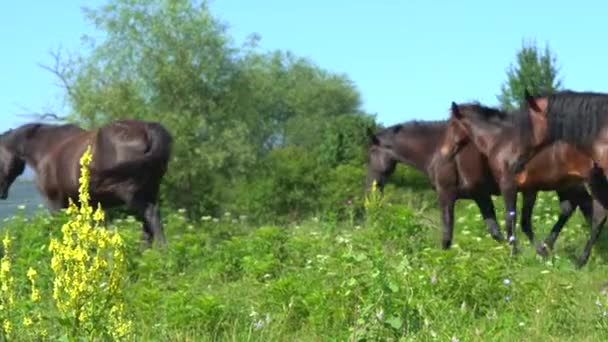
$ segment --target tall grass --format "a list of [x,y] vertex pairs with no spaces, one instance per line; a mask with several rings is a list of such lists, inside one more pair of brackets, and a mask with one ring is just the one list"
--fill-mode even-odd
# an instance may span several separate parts
[[[251,226],[244,217],[234,217],[229,213],[217,218],[203,217],[199,220],[187,220],[184,211],[169,213],[165,218],[169,246],[167,250],[139,250],[140,224],[131,218],[113,222],[108,229],[117,229],[124,238],[125,256],[124,313],[130,318],[133,341],[206,341],[210,340],[253,341],[385,340],[392,341],[426,340],[431,341],[594,341],[608,339],[608,298],[602,290],[606,281],[605,240],[600,243],[588,265],[580,271],[575,269],[571,260],[581,249],[589,231],[578,213],[564,229],[553,255],[545,260],[536,256],[533,247],[524,245],[522,254],[511,258],[508,248],[490,238],[474,204],[464,201],[458,205],[455,243],[452,249],[444,251],[439,248],[437,213],[435,209],[416,209],[391,202],[389,197],[368,202],[366,221],[338,222],[320,217],[286,226]],[[36,268],[35,286],[42,294],[39,305],[47,309],[46,339],[55,340],[63,335],[62,325],[54,323],[61,318],[51,296],[55,276],[51,266],[50,239],[61,234],[61,228],[68,218],[65,213],[56,217],[41,213],[29,219],[19,214],[3,223],[3,229],[12,236],[11,273],[24,276],[30,267]],[[537,235],[545,236],[554,220],[557,206],[552,194],[543,194],[537,204],[534,220]],[[14,277],[15,298],[22,298],[11,312],[20,315],[29,312],[32,283],[26,276]],[[28,329],[15,326],[11,335],[17,340],[28,340]],[[497,201],[497,213],[501,213],[501,201]]]

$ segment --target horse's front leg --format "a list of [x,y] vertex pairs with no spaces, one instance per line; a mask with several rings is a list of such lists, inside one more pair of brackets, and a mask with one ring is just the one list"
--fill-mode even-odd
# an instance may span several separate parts
[[454,212],[454,208],[455,204],[456,196],[453,192],[449,191],[442,191],[441,188],[438,192],[439,202],[443,227],[442,246],[443,249],[448,249],[451,247],[453,236]]
[[483,218],[486,223],[489,234],[497,241],[504,241],[504,237],[500,230],[496,217],[495,208],[493,204],[492,199],[489,193],[475,195],[474,199],[478,207]]
[[517,254],[517,243],[514,230],[514,227],[516,223],[516,215],[517,189],[515,185],[512,181],[508,180],[503,180],[501,183],[501,191],[505,205],[505,224],[507,235],[508,242],[512,247],[512,254]]
[[537,191],[526,191],[522,192],[523,200],[522,212],[521,223],[521,228],[528,238],[531,244],[534,244],[535,238],[534,233],[532,227],[532,218],[533,210],[537,196]]

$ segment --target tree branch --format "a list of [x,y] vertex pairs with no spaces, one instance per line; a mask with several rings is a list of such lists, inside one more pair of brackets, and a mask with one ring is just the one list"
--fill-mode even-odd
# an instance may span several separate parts
[[55,75],[59,80],[62,83],[57,86],[63,87],[66,91],[69,97],[74,101],[76,100],[77,96],[76,92],[73,89],[68,79],[68,75],[69,71],[67,66],[61,62],[61,53],[59,48],[56,52],[51,51],[50,54],[54,59],[54,63],[53,67],[39,63],[38,64],[39,66]]

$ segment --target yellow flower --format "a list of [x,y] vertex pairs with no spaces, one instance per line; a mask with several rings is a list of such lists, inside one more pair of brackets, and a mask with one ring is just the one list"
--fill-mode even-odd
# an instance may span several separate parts
[[31,319],[27,316],[25,316],[23,322],[24,326],[28,327],[32,325],[33,323]]
[[3,328],[6,333],[6,334],[10,334],[12,331],[12,325],[9,320],[5,320],[3,324]]
[[102,210],[100,205],[98,203],[98,206],[93,216],[93,220],[97,221],[98,222],[103,221],[105,217],[103,210]]
[[40,294],[38,290],[36,289],[32,289],[31,298],[32,301],[35,302],[40,300]]
[[0,264],[0,271],[4,273],[8,273],[10,270],[10,261],[6,260],[2,260],[2,262]]
[[34,269],[30,267],[28,270],[27,275],[27,277],[31,280],[29,281],[33,281],[35,277],[37,274],[36,270],[34,270]]
[[4,250],[6,250],[10,249],[11,240],[8,234],[8,232],[5,232],[5,235],[2,241],[3,243]]

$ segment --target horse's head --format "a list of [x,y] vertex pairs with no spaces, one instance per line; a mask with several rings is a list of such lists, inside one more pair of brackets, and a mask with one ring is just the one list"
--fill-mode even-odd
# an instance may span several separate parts
[[0,136],[0,199],[6,199],[8,196],[8,192],[10,187],[19,175],[23,173],[25,169],[25,161],[9,146],[6,136],[12,132],[10,131]]
[[445,157],[452,157],[467,140],[471,140],[484,155],[501,158],[512,172],[516,173],[522,170],[526,163],[521,160],[529,161],[529,143],[521,138],[521,133],[518,128],[522,123],[522,119],[519,113],[508,113],[499,109],[485,106],[478,103],[472,103],[460,104],[452,103],[451,112],[448,127],[440,152]]
[[366,188],[369,191],[374,180],[377,186],[381,192],[388,178],[393,172],[397,162],[391,152],[391,146],[383,143],[379,137],[368,128],[367,132],[369,140],[368,153]]
[[450,115],[442,144],[440,148],[440,156],[446,159],[452,159],[469,140],[468,128],[464,124],[462,120],[463,118],[457,104],[452,102]]
[[527,162],[531,159],[542,149],[550,143],[548,122],[546,117],[547,111],[548,101],[547,97],[535,97],[530,95],[527,89],[524,92],[525,102],[523,106],[513,114],[515,118],[514,123],[518,134],[514,142],[514,147],[515,161],[513,165],[513,171],[517,172],[525,167]]

